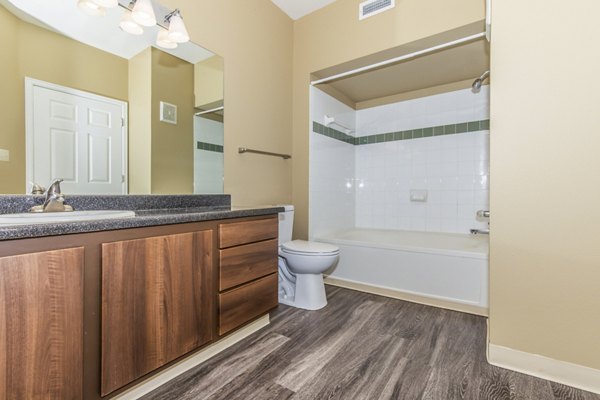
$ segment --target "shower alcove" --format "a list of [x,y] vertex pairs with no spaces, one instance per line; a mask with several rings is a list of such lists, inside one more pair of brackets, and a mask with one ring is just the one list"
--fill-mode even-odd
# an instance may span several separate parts
[[488,219],[477,217],[477,210],[489,210],[489,79],[476,91],[471,85],[489,69],[489,43],[486,39],[483,21],[394,49],[314,72],[310,90],[309,239],[334,243],[341,247],[340,263],[326,274],[328,283],[404,299],[483,315],[487,314],[488,247],[487,242]]

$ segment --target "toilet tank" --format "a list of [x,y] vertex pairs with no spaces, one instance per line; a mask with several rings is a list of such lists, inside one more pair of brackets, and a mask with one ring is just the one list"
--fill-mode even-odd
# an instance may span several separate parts
[[281,207],[285,208],[285,211],[279,213],[279,226],[278,230],[279,236],[279,245],[292,240],[293,223],[294,215],[294,205],[281,205]]

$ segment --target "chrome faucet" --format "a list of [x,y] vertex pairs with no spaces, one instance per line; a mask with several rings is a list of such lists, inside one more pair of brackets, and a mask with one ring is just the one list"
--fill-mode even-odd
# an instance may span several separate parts
[[30,212],[64,212],[73,211],[72,207],[64,204],[65,198],[61,191],[60,184],[64,179],[55,179],[48,188],[45,193],[45,199],[43,204],[35,206],[30,209]]

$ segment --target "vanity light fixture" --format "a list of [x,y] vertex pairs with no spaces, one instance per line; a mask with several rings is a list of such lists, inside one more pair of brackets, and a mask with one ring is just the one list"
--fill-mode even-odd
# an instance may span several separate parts
[[104,16],[105,14],[105,9],[97,4],[98,3],[93,2],[90,0],[78,0],[77,4],[80,9],[87,14],[93,16]]
[[143,27],[141,26],[133,20],[131,11],[126,9],[123,14],[120,21],[119,25],[122,30],[128,33],[135,35],[139,35],[143,34]]
[[118,0],[88,0],[90,1],[93,3],[94,3],[100,7],[107,8],[113,8],[118,6],[119,5]]
[[184,23],[179,9],[175,9],[174,11],[170,13],[165,16],[165,23],[169,23],[168,36],[169,40],[176,43],[182,43],[189,42],[190,38]]
[[179,8],[164,15],[161,11],[161,24],[157,23],[156,16],[153,5],[152,0],[131,0],[127,6],[121,3],[120,0],[78,0],[78,7],[88,14],[96,16],[101,16],[105,15],[105,8],[114,7],[120,5],[125,9],[118,26],[125,32],[135,35],[141,35],[144,31],[143,27],[159,26],[159,32],[156,39],[156,45],[166,49],[173,49],[178,47],[178,43],[183,43],[188,42],[190,38],[184,23]]
[[167,49],[172,49],[177,48],[178,44],[177,43],[170,40],[168,35],[168,31],[161,28],[157,36],[156,44],[160,47]]
[[132,17],[134,21],[140,25],[145,26],[153,26],[157,24],[156,18],[151,0],[137,0],[132,10]]

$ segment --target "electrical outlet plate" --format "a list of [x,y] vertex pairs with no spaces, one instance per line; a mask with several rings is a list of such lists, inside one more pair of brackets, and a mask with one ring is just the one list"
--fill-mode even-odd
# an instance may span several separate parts
[[0,161],[8,162],[10,161],[9,150],[4,149],[0,149]]

